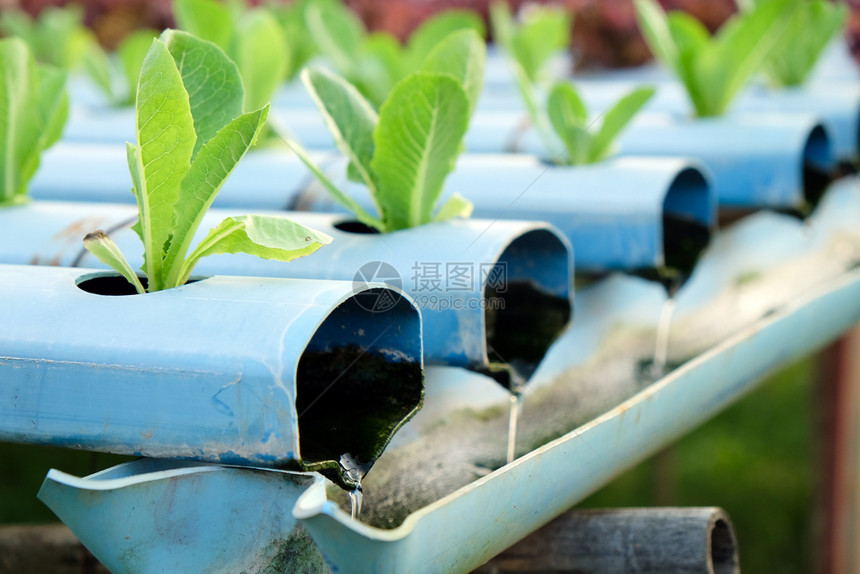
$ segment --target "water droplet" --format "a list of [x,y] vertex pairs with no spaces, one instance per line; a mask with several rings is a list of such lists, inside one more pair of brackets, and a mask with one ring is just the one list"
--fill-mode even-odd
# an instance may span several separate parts
[[350,453],[346,453],[340,457],[339,463],[346,472],[349,478],[355,482],[355,488],[348,493],[351,509],[350,514],[352,519],[358,519],[360,513],[363,500],[363,494],[361,484],[362,473],[360,469],[360,466]]
[[363,498],[363,494],[359,483],[355,490],[348,492],[351,505],[351,513],[350,511],[351,518],[357,520],[359,517],[361,510]]

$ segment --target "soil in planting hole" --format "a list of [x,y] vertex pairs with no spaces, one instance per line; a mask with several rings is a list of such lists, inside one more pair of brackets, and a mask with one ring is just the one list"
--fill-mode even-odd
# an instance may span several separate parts
[[513,392],[518,392],[518,387],[530,377],[554,341],[565,329],[571,317],[571,306],[568,299],[544,292],[532,283],[524,281],[511,281],[502,292],[489,286],[485,290],[485,297],[488,303],[485,315],[488,356],[490,363],[505,364],[513,371],[492,369],[485,373]]
[[[369,352],[355,345],[349,345],[328,351],[310,351],[303,354],[298,367],[296,404],[298,419],[301,456],[304,462],[338,461],[348,452],[363,476],[380,455],[394,433],[421,405],[423,398],[422,370],[418,362],[394,362],[379,354]],[[336,470],[320,471],[336,483],[341,483]]]
[[655,281],[663,285],[670,297],[674,295],[690,276],[701,254],[710,240],[711,233],[708,227],[700,222],[693,219],[679,214],[665,213],[663,217],[663,236],[664,266],[660,268],[644,268],[635,270],[631,273],[648,280]]

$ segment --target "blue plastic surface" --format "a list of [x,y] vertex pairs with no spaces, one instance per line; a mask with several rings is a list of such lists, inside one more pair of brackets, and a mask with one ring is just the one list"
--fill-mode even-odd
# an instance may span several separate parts
[[[382,357],[402,368],[404,379],[420,385],[421,376],[406,379],[405,374],[422,368],[419,311],[400,293],[389,291],[400,302],[386,313],[369,312],[357,304],[356,294],[379,284],[356,287],[350,282],[211,277],[187,284],[186,286],[144,295],[110,296],[86,292],[77,283],[100,274],[86,269],[0,265],[0,322],[6,326],[0,334],[0,440],[163,458],[183,458],[231,464],[277,467],[301,460],[306,463],[328,462],[301,457],[302,437],[314,441],[332,440],[320,435],[301,437],[296,395],[306,386],[299,376],[299,362],[310,353],[327,355],[352,346],[365,350],[362,361]],[[380,381],[381,385],[404,385],[403,381]],[[335,387],[330,392],[337,393],[350,387]],[[356,444],[363,449],[382,445]]]
[[[474,203],[473,217],[491,220],[537,220],[549,222],[567,237],[575,251],[577,272],[594,272],[658,268],[663,265],[666,247],[671,247],[675,238],[664,236],[664,215],[674,215],[694,221],[709,230],[716,224],[716,197],[711,188],[709,173],[696,162],[673,158],[620,158],[589,166],[563,167],[553,165],[529,155],[465,155],[446,181],[446,196],[458,192]],[[299,203],[303,208],[326,212],[346,212],[344,208],[318,185],[307,188]],[[353,185],[348,188],[351,196],[367,209],[375,209],[363,186]]]
[[305,571],[324,562],[311,542],[302,540],[308,536],[292,516],[292,509],[297,499],[306,489],[323,480],[320,475],[268,470],[249,470],[179,461],[140,459],[82,478],[75,477],[57,470],[50,470],[39,492],[39,497],[78,537],[100,562],[112,572],[144,573]]
[[[456,220],[383,235],[340,231],[335,225],[353,220],[348,216],[279,211],[268,215],[286,216],[302,224],[329,233],[335,240],[311,256],[287,263],[265,260],[242,254],[211,256],[200,261],[194,273],[204,274],[343,280],[362,286],[367,281],[387,281],[409,293],[422,311],[425,361],[481,369],[488,367],[486,319],[486,285],[500,280],[503,287],[520,282],[530,284],[572,306],[573,263],[568,241],[549,225],[541,222]],[[36,202],[0,212],[0,235],[10,239],[0,242],[0,263],[43,263],[105,267],[82,248],[83,234],[101,228],[107,231],[135,268],[142,262],[142,248],[139,238],[129,227],[136,219],[136,207],[104,204]],[[203,220],[195,242],[227,216],[238,215],[238,211],[210,210]],[[517,299],[505,299],[505,304],[515,309]],[[393,267],[379,267],[382,262]]]

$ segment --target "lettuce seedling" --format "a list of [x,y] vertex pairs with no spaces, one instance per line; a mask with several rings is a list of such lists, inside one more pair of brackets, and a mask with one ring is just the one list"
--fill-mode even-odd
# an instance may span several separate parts
[[471,203],[456,193],[434,214],[434,208],[443,188],[444,180],[454,167],[456,159],[463,149],[463,139],[482,86],[486,49],[482,38],[471,29],[452,34],[431,51],[422,68],[399,82],[377,112],[352,84],[333,73],[319,68],[306,68],[301,77],[320,109],[341,151],[349,161],[349,178],[366,186],[378,209],[378,216],[373,216],[331,182],[295,141],[286,141],[336,200],[355,213],[361,222],[383,233],[471,214]]
[[0,180],[0,207],[26,202],[27,185],[39,166],[41,153],[59,139],[68,116],[68,97],[65,90],[65,74],[51,66],[38,64],[25,42],[17,38],[0,39],[0,91],[3,95],[0,99]]
[[[269,259],[288,261],[311,253],[331,241],[327,235],[303,227],[284,218],[249,215],[227,218],[217,226],[188,254],[192,240],[204,216],[226,179],[253,143],[266,120],[269,105],[242,115],[244,92],[238,70],[220,48],[186,33],[168,30],[153,42],[142,66],[136,99],[137,144],[127,144],[127,157],[139,213],[139,220],[133,227],[144,245],[144,272],[151,292],[186,284],[198,260],[211,254],[243,252]],[[118,248],[104,232],[94,232],[85,237],[85,245],[97,258],[123,275],[141,294],[143,286]]]
[[655,91],[653,87],[642,87],[635,89],[620,99],[607,111],[601,117],[598,127],[589,122],[587,108],[572,84],[560,81],[554,85],[549,95],[546,108],[550,123],[554,131],[565,147],[565,160],[559,160],[559,156],[554,156],[558,164],[577,165],[595,163],[603,160],[614,152],[613,142],[639,111],[653,95]]
[[305,11],[307,7],[313,0],[295,0],[289,3],[277,3],[273,2],[265,4],[265,8],[270,11],[280,25],[289,47],[288,65],[285,71],[283,79],[288,81],[294,79],[311,58],[317,54],[316,46],[312,37],[306,26],[305,17]]
[[[14,9],[5,11],[0,16],[0,29],[5,35],[18,37],[28,44],[39,62],[46,63],[66,71],[81,69],[102,91],[110,103],[117,105],[130,105],[134,103],[134,94],[140,66],[152,40],[158,33],[153,30],[140,30],[131,34],[118,47],[120,70],[100,45],[92,31],[85,26],[81,6],[70,4],[63,7],[47,6],[35,19],[23,11]],[[117,91],[115,78],[123,73],[128,82]]]
[[380,105],[391,91],[394,85],[413,71],[419,69],[432,50],[451,33],[461,30],[473,30],[483,38],[485,32],[483,22],[474,12],[467,10],[451,10],[440,13],[428,19],[413,32],[405,47],[392,35],[382,32],[368,34],[361,20],[348,8],[338,0],[314,0],[309,2],[305,10],[305,20],[320,53],[330,61],[334,68],[376,106]]
[[[847,5],[841,2],[832,2],[825,0],[801,0],[793,16],[786,32],[764,64],[764,70],[772,85],[780,87],[793,87],[803,85],[823,51],[833,38],[844,29],[849,10]],[[739,4],[747,12],[753,10],[760,0],[740,0]]]
[[79,64],[89,45],[95,41],[93,35],[83,24],[83,10],[79,5],[72,4],[62,7],[46,6],[34,20],[27,12],[19,9],[4,9],[0,15],[0,31],[6,36],[15,36],[26,42],[32,51],[37,61],[64,70],[70,70]]
[[490,6],[491,22],[495,41],[519,67],[518,73],[523,74],[527,80],[533,84],[540,83],[542,73],[548,60],[554,55],[569,48],[572,17],[564,8],[557,6],[531,6],[521,14],[521,21],[515,22],[507,2],[493,2]]
[[118,106],[130,106],[134,104],[137,83],[143,61],[151,45],[154,38],[158,36],[158,32],[152,29],[140,29],[131,33],[117,46],[115,58],[110,57],[95,40],[88,44],[83,56],[81,64],[85,72],[103,92],[110,104]]
[[[654,88],[647,87],[635,89],[617,102],[605,113],[597,126],[590,122],[585,104],[574,86],[564,81],[557,82],[551,87],[545,106],[540,105],[539,84],[544,72],[544,67],[552,55],[568,46],[571,19],[563,9],[555,7],[534,7],[524,15],[523,23],[515,23],[508,4],[494,1],[491,5],[491,19],[495,40],[508,55],[522,96],[531,120],[549,155],[557,164],[578,165],[599,162],[612,153],[614,140],[654,94]],[[564,148],[559,150],[559,140]]]
[[764,0],[748,12],[733,15],[713,37],[699,21],[684,12],[672,12],[667,15],[655,0],[634,0],[638,21],[644,37],[655,57],[674,72],[684,86],[698,118],[723,115],[733,99],[751,77],[771,55],[793,18],[796,0]]
[[174,0],[174,12],[178,27],[217,45],[238,65],[245,88],[245,98],[244,107],[246,111],[257,109],[269,102],[289,67],[291,55],[289,45],[282,28],[271,12],[264,8],[247,9],[241,0],[226,4],[213,0]]
[[117,47],[116,51],[119,61],[124,86],[122,95],[114,95],[114,102],[119,105],[131,105],[135,104],[136,88],[143,63],[154,38],[158,36],[158,32],[153,29],[143,28],[130,33]]

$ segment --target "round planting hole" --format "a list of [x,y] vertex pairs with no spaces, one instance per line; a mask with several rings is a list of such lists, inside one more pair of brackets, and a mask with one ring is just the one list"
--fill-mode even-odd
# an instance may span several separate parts
[[[76,283],[77,287],[86,292],[98,295],[109,296],[119,296],[136,295],[138,294],[133,285],[128,282],[125,278],[119,275],[109,274],[101,275],[87,275],[80,278]],[[138,276],[145,290],[148,286],[147,278]],[[188,280],[185,285],[197,282],[200,278]]]
[[[138,294],[134,286],[123,277],[119,275],[103,275],[99,276],[90,276],[83,278],[77,282],[77,286],[84,291],[97,295],[114,296],[119,296],[134,295]],[[139,277],[144,289],[148,286],[146,277]]]
[[337,229],[348,233],[365,234],[379,234],[379,231],[363,223],[353,220],[340,222],[333,226]]

